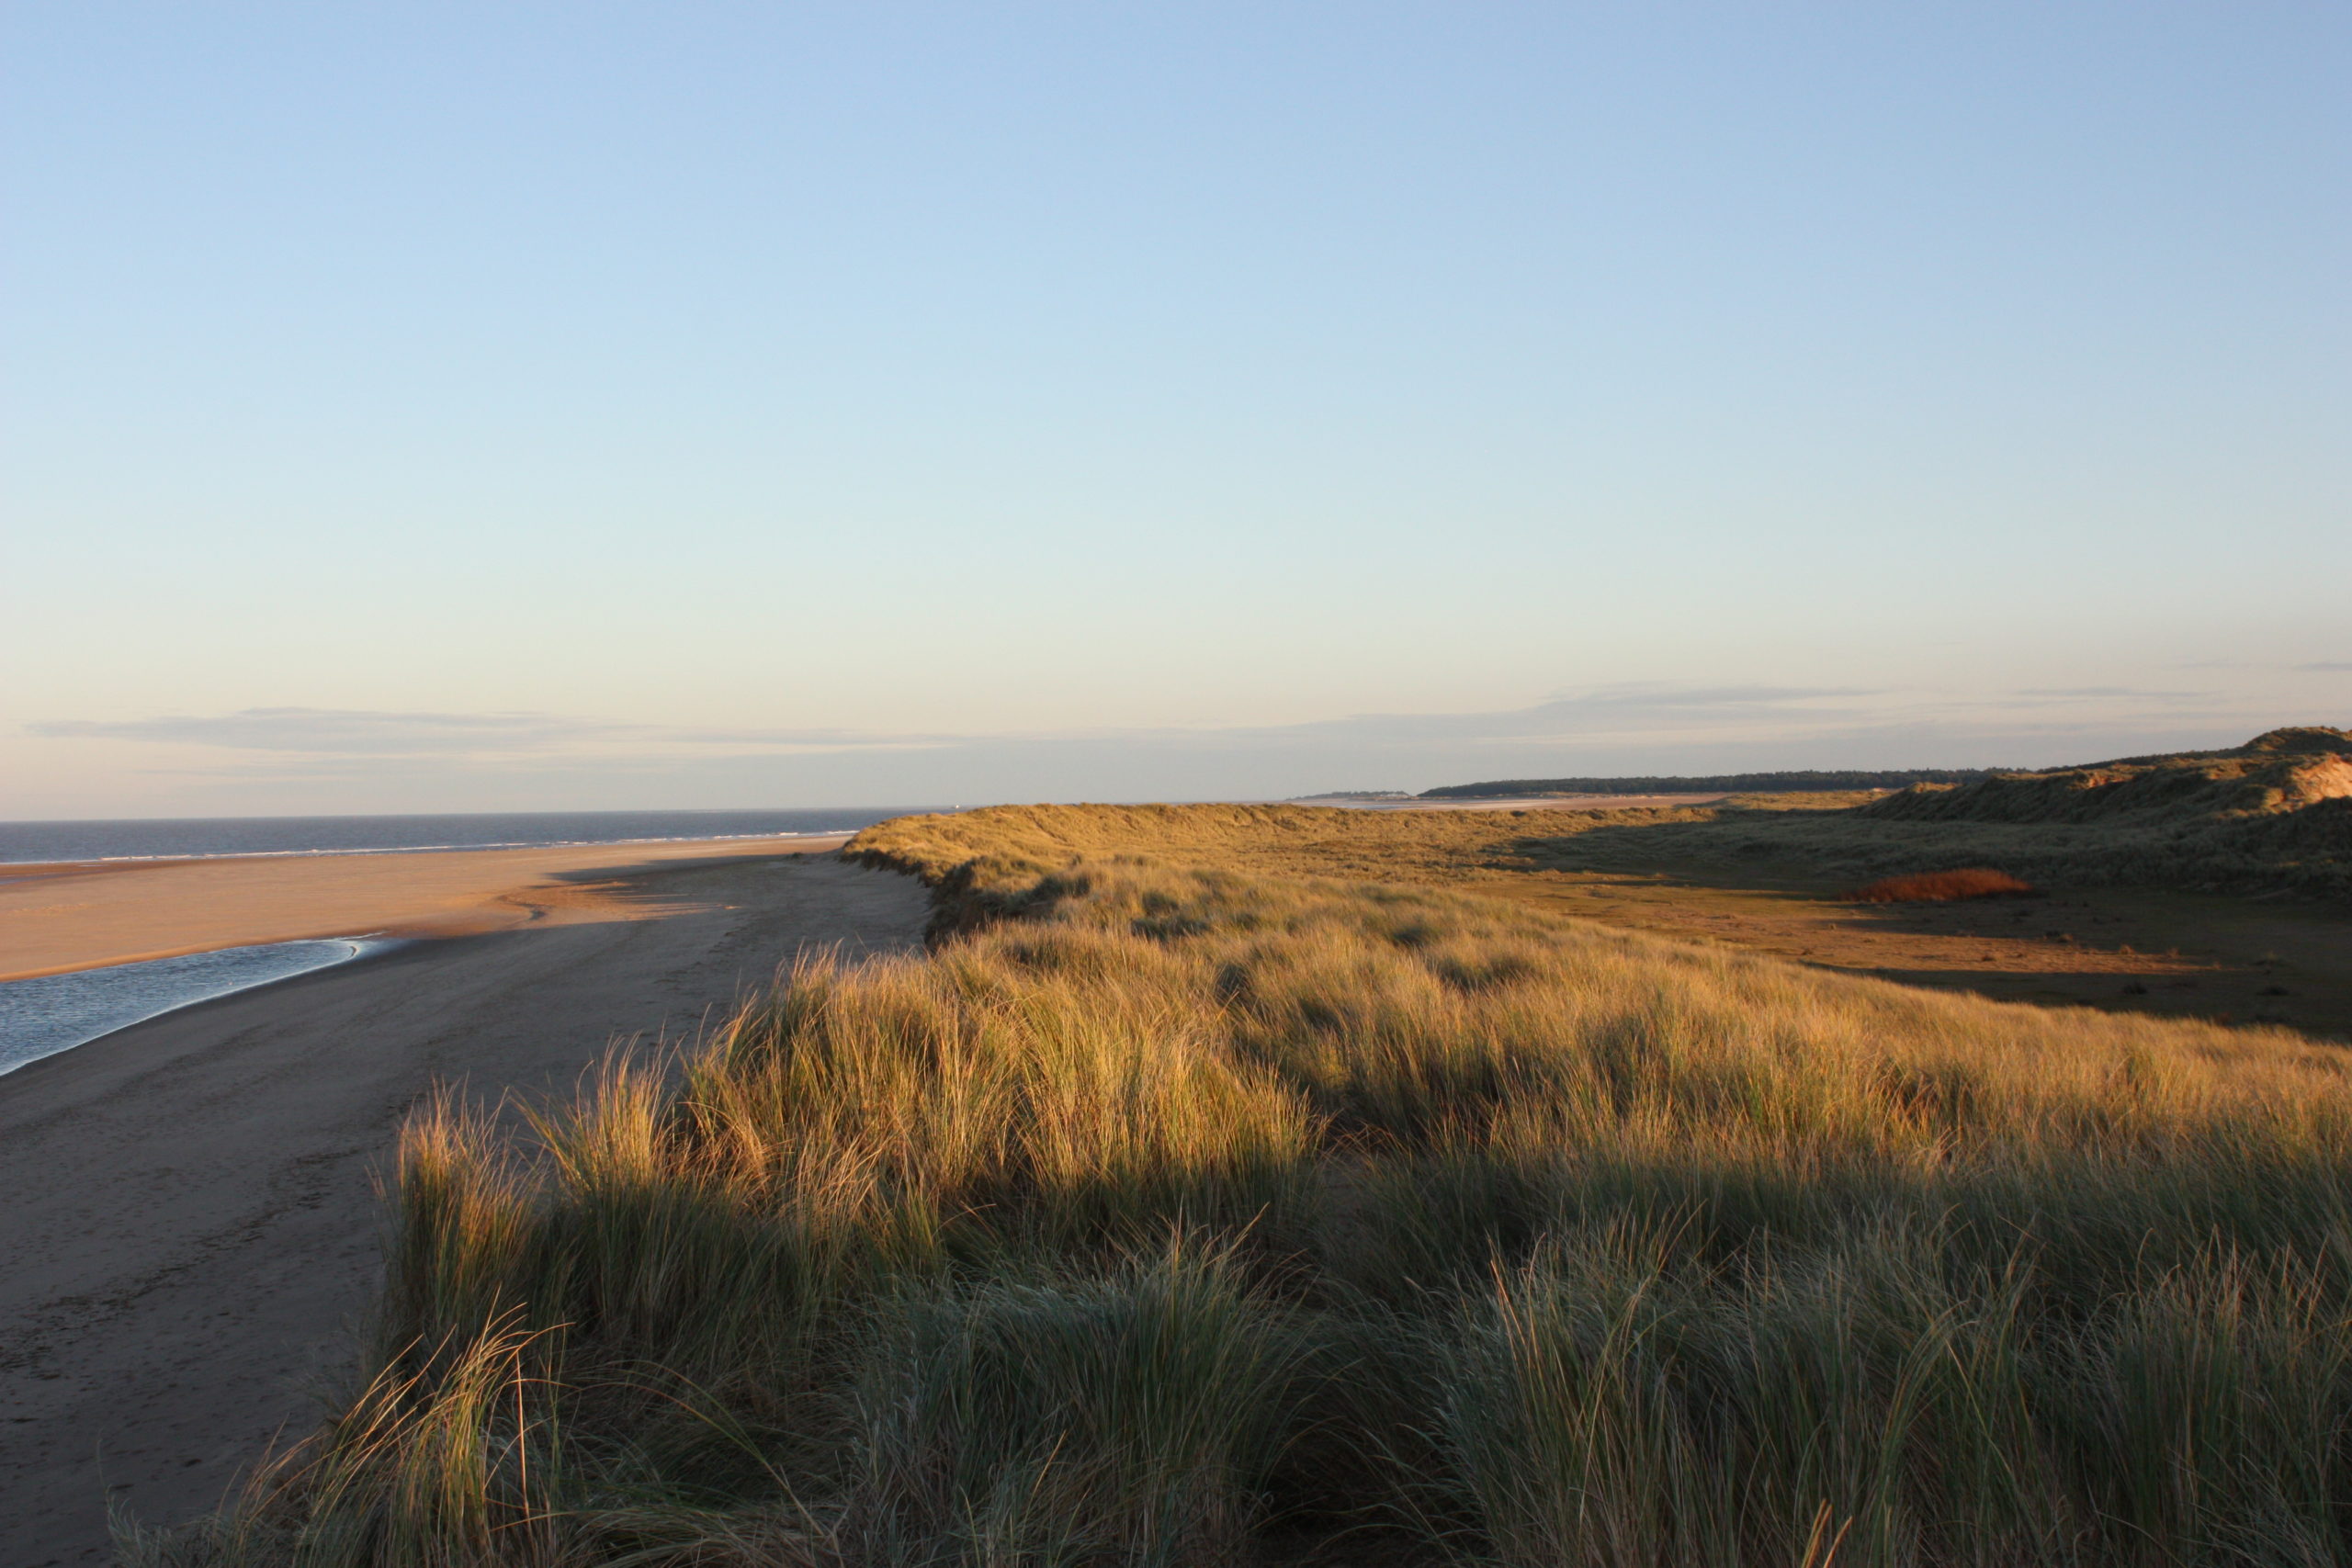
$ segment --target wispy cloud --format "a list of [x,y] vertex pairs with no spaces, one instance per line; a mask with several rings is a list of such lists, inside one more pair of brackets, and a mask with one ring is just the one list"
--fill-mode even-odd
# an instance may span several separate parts
[[581,753],[657,755],[717,748],[884,750],[1113,740],[1134,745],[1302,746],[1344,740],[1409,748],[1483,741],[1540,744],[1585,740],[1601,736],[1782,721],[1880,694],[1861,688],[1623,685],[1561,694],[1526,708],[1467,713],[1365,714],[1284,726],[1083,729],[958,734],[777,727],[706,728],[636,725],[532,712],[470,714],[279,707],[248,709],[219,716],[170,716],[131,720],[50,720],[28,726],[31,733],[55,739],[96,739],[265,752],[322,760],[509,758]]
[[1879,695],[1883,689],[1854,687],[1798,687],[1753,684],[1690,687],[1651,682],[1554,692],[1544,705],[1595,709],[1779,706],[1813,700]]
[[2352,672],[2352,660],[2326,660],[2286,663],[2232,660],[2207,660],[2172,664],[2166,667],[2177,670],[2215,670],[2275,673],[2283,671],[2298,672]]
[[1828,686],[1642,683],[1566,689],[1527,706],[1473,712],[1362,714],[1290,725],[1074,728],[985,733],[641,724],[538,712],[447,713],[280,707],[125,720],[54,719],[28,728],[58,741],[141,743],[139,771],[220,789],[321,804],[350,798],[514,803],[750,801],[1226,798],[1303,794],[1325,787],[1421,786],[1486,778],[1718,771],[1802,766],[2030,765],[2233,741],[2296,716],[2210,694],[2112,686],[1972,691]]
[[1543,702],[1519,708],[1453,713],[1368,713],[1290,725],[1190,728],[1113,728],[963,734],[758,726],[721,728],[633,724],[537,712],[462,713],[271,707],[212,716],[169,716],[130,720],[51,720],[29,725],[31,733],[55,739],[104,739],[268,754],[277,761],[220,765],[245,773],[298,762],[325,772],[387,765],[400,758],[432,766],[555,767],[590,757],[608,767],[658,769],[677,761],[812,751],[959,750],[1115,746],[1145,750],[1292,751],[1329,750],[1440,755],[1470,748],[1523,750],[1667,742],[1731,744],[1935,721],[1963,723],[1988,709],[2041,708],[2082,702],[2168,709],[2196,694],[2112,687],[2034,690],[1974,700],[1865,687],[1641,683],[1556,692]]
[[895,747],[940,743],[955,737],[901,735],[826,728],[698,728],[625,724],[530,712],[476,714],[272,707],[213,716],[173,716],[119,721],[56,720],[30,723],[28,732],[49,738],[113,739],[270,752],[320,758],[512,756],[580,750],[756,746],[782,748]]
[[1365,714],[1290,726],[1206,731],[1230,743],[1288,745],[1344,740],[1412,748],[1492,742],[1529,745],[1588,742],[1606,737],[1800,721],[1882,694],[1854,687],[1613,685],[1559,694],[1525,708],[1451,714]]
[[272,707],[208,716],[173,716],[126,721],[54,720],[28,726],[33,734],[53,738],[103,739],[278,752],[347,755],[407,754],[461,754],[490,750],[533,750],[611,731],[614,727],[526,713],[458,714]]
[[2174,691],[2161,691],[2122,686],[2088,686],[2052,688],[2019,688],[2016,694],[2031,697],[2050,697],[2066,699],[2111,698],[2130,698],[2154,700],[2177,700],[2199,697],[2207,694]]

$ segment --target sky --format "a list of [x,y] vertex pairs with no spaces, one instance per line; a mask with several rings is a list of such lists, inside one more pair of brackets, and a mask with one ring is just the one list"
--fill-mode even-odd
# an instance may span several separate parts
[[2352,724],[2351,9],[2336,4],[729,4],[7,3],[0,33],[0,818],[1271,797],[1550,774],[2052,763],[2237,740],[2280,723]]

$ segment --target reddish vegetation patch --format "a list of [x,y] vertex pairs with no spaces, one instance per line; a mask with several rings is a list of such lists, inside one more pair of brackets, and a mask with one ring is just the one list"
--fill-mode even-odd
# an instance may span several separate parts
[[1856,901],[1870,902],[1948,901],[1974,898],[2031,895],[2035,891],[2030,885],[2006,873],[1987,868],[1967,869],[1896,876],[1882,879],[1855,891],[1849,897]]

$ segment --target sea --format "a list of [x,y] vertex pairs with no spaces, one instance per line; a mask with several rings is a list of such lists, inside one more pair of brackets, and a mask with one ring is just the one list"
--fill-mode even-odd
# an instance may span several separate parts
[[22,821],[0,821],[0,865],[40,862],[198,858],[230,855],[293,855],[549,847],[848,832],[894,817],[939,807],[901,807],[887,808],[579,812]]
[[[8,866],[59,862],[114,862],[257,856],[271,857],[629,844],[838,834],[930,807],[808,809],[460,814],[0,822],[0,885],[8,881]],[[242,947],[0,983],[0,1075],[175,1009],[358,959],[394,945],[363,932],[345,938]]]

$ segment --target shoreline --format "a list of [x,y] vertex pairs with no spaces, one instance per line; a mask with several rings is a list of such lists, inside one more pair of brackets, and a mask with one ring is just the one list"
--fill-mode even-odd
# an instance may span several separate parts
[[[7,1498],[7,1562],[96,1567],[109,1561],[106,1518],[110,1497],[147,1524],[176,1523],[214,1504],[276,1439],[299,1435],[322,1411],[317,1393],[349,1373],[355,1324],[380,1269],[379,1179],[402,1119],[444,1083],[481,1106],[571,1091],[616,1043],[687,1042],[804,952],[919,952],[930,901],[912,880],[845,863],[802,842],[748,856],[736,842],[650,857],[603,846],[569,852],[569,869],[458,855],[501,874],[424,889],[456,908],[425,908],[431,919],[487,913],[491,922],[188,1004],[26,1064],[0,1079],[0,1397],[16,1419],[0,1426],[0,1497]],[[271,863],[304,870],[359,866],[364,894],[380,865],[427,859],[404,854]],[[144,871],[57,880],[67,890],[147,881]]]
[[631,877],[666,867],[827,853],[852,836],[845,832],[485,849],[272,852],[145,860],[25,863],[0,868],[0,984],[240,947],[303,941],[453,937],[531,925],[650,919],[662,912],[626,885]]
[[582,850],[635,848],[648,845],[695,844],[801,839],[831,839],[851,836],[858,829],[773,832],[768,834],[673,835],[609,840],[588,840],[282,850],[241,850],[173,854],[118,855],[33,861],[0,860],[0,882],[14,880],[11,872],[29,872],[36,876],[76,870],[229,861],[435,853],[481,853],[520,850]]
[[[161,991],[151,982],[142,999],[123,999],[118,987],[114,998],[146,1010],[114,1016],[92,1030],[90,1010],[74,1022],[72,1000],[79,1000],[86,1010],[109,999],[104,987],[66,1001],[67,1021],[60,1021],[55,1010],[61,998],[51,994],[48,1017],[37,1001],[28,1019],[8,1007],[10,987],[107,976],[111,972],[171,963],[169,959],[78,970],[0,983],[0,1017],[10,1032],[0,1034],[0,1078],[50,1057],[99,1043],[119,1032],[208,1002],[238,996],[391,953],[410,945],[409,939],[363,936],[311,939],[181,956],[244,953],[246,973],[239,977],[181,976],[182,984]],[[324,956],[296,968],[258,964],[259,956],[315,944],[345,948],[340,955]],[[181,991],[176,999],[160,999]]]

